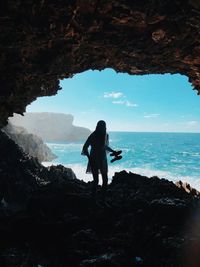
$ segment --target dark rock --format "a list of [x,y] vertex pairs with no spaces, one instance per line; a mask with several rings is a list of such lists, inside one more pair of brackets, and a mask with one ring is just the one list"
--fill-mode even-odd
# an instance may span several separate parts
[[178,186],[178,187],[183,189],[184,190],[188,193],[195,195],[193,196],[198,196],[199,194],[199,193],[196,189],[191,187],[190,184],[189,184],[186,182],[178,181],[177,183],[176,181],[176,186]]
[[[34,266],[40,264],[44,266],[72,266],[76,267],[103,266],[125,267],[132,266],[182,266],[182,259],[185,255],[184,250],[191,242],[192,238],[199,241],[199,233],[191,230],[191,225],[199,225],[199,221],[196,216],[199,204],[199,195],[192,192],[188,192],[169,181],[155,177],[149,178],[132,173],[128,173],[124,171],[115,174],[112,183],[108,186],[107,199],[109,206],[101,204],[102,194],[100,190],[97,195],[96,205],[91,197],[91,184],[76,179],[72,171],[60,165],[46,168],[36,160],[27,156],[6,134],[0,132],[0,145],[2,149],[0,154],[1,186],[0,224],[1,245],[0,262],[4,266],[19,266],[26,260],[27,266]],[[9,168],[12,162],[13,169]]]
[[15,126],[10,123],[5,127],[4,126],[3,131],[7,133],[12,140],[14,140],[16,144],[20,146],[24,151],[26,153],[33,157],[37,158],[39,162],[50,161],[58,157],[52,153],[50,149],[43,141],[43,140],[36,135],[28,133],[23,127],[19,127]]
[[40,188],[44,184],[53,184],[55,180],[57,184],[67,184],[66,179],[74,179],[75,175],[71,169],[62,166],[58,166],[50,167],[49,169],[40,164],[36,158],[32,158],[24,152],[16,145],[14,141],[9,138],[6,134],[1,131],[0,134],[0,145],[1,149],[0,158],[0,200],[6,203],[7,207],[15,209],[25,207],[28,201],[34,192]]
[[1,4],[0,29],[1,36],[0,59],[1,78],[0,125],[5,125],[7,118],[14,113],[23,114],[27,105],[40,96],[55,95],[60,88],[58,80],[71,77],[75,74],[90,69],[101,70],[105,68],[112,68],[119,72],[125,72],[132,74],[178,73],[188,76],[193,87],[199,92],[200,88],[199,53],[200,42],[198,37],[200,28],[199,11],[199,0],[175,1],[128,1],[112,0],[99,2],[95,0],[89,1],[85,7],[85,1],[59,1],[55,3],[43,1],[31,1],[5,2]]
[[106,267],[108,266],[113,267],[117,267],[121,266],[120,261],[120,257],[121,259],[122,255],[114,253],[108,253],[106,254],[100,255],[91,259],[83,260],[80,265],[82,267]]
[[51,183],[52,183],[56,186],[57,185],[62,186],[63,184],[67,184],[68,180],[71,179],[76,179],[76,175],[74,173],[71,168],[67,168],[62,165],[58,165],[54,166],[51,166],[47,167],[47,171],[46,175]]

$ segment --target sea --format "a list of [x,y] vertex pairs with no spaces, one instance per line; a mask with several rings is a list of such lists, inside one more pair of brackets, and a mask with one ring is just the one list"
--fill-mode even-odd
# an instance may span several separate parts
[[[107,156],[109,165],[109,181],[111,181],[115,173],[124,170],[149,177],[156,176],[170,180],[175,182],[181,180],[188,183],[193,187],[200,190],[200,133],[175,133],[125,132],[109,132],[109,146],[115,150],[122,150],[123,159],[110,163],[111,158],[108,152]],[[52,151],[57,157],[53,162],[42,162],[45,166],[61,164],[72,169],[78,179],[86,181],[92,181],[92,174],[86,174],[87,157],[81,155],[81,152],[84,141],[80,142],[48,142],[46,143]]]

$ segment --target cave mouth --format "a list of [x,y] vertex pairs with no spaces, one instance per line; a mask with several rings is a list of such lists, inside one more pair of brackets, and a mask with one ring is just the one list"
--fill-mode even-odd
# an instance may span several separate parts
[[[47,96],[39,97],[28,106],[26,112],[51,112],[72,114],[74,117],[74,124],[88,128],[92,130],[96,127],[96,122],[102,118],[110,122],[109,129],[114,131],[176,132],[199,132],[200,129],[195,127],[192,123],[185,127],[177,127],[179,116],[184,126],[184,115],[189,118],[188,113],[194,109],[198,112],[199,99],[196,92],[192,90],[192,86],[188,81],[188,77],[180,74],[161,74],[133,75],[117,72],[114,69],[108,68],[102,71],[94,70],[89,70],[75,75],[71,78],[61,80],[59,85],[62,90],[59,90],[55,96]],[[197,114],[192,113],[190,119],[191,121],[198,120]],[[157,117],[156,124],[152,120],[149,124],[147,119],[153,119]],[[162,114],[164,120],[158,120]],[[177,121],[174,120],[174,116],[177,116]],[[142,124],[137,123],[142,121]],[[135,122],[130,124],[131,121]]]
[[[186,76],[178,74],[151,75],[135,76],[123,73],[117,73],[112,69],[106,69],[100,72],[90,70],[76,75],[72,78],[60,81],[61,90],[54,96],[40,98],[26,108],[30,116],[28,120],[34,122],[29,126],[29,131],[41,136],[56,157],[51,163],[48,159],[42,161],[44,165],[59,164],[72,168],[79,179],[92,180],[92,176],[85,173],[87,160],[79,154],[83,144],[90,132],[94,130],[98,120],[104,119],[107,123],[110,139],[110,145],[117,149],[123,149],[123,159],[109,166],[109,178],[111,179],[114,173],[124,169],[150,177],[155,176],[164,177],[174,181],[181,179],[193,184],[196,182],[200,170],[196,167],[198,165],[199,137],[198,132],[200,132],[199,118],[196,113],[199,108],[199,100],[196,96],[196,92],[191,90],[191,86]],[[75,132],[68,135],[66,125],[73,125]],[[78,138],[78,134],[82,134],[82,138]],[[188,147],[184,144],[189,141]],[[33,117],[35,112],[37,118]],[[196,188],[200,187],[195,183]]]
[[[59,80],[84,71],[90,68],[101,70],[109,66],[118,71],[132,74],[167,73],[180,73],[186,75],[194,88],[200,93],[200,62],[199,58],[200,46],[199,34],[200,30],[200,22],[199,18],[200,6],[198,0],[150,1],[98,1],[94,0],[88,1],[79,0],[75,1],[28,1],[1,1],[1,55],[1,75],[0,126],[5,125],[8,117],[15,113],[22,114],[28,104],[40,96],[54,95],[59,89]],[[163,180],[151,179],[151,183],[133,175],[133,185],[126,175],[119,177],[110,189],[114,207],[113,211],[100,208],[93,217],[92,206],[87,200],[87,185],[68,180],[63,192],[63,185],[59,189],[38,191],[34,181],[40,174],[41,165],[35,163],[19,151],[17,146],[2,135],[0,159],[1,178],[6,178],[3,197],[8,203],[30,203],[27,213],[15,212],[10,214],[10,210],[1,210],[2,223],[1,232],[1,249],[0,261],[7,265],[28,265],[47,266],[51,265],[70,266],[112,265],[119,266],[143,265],[151,267],[152,261],[156,266],[167,265],[176,266],[190,265],[200,262],[196,247],[199,236],[190,228],[184,235],[182,225],[188,225],[188,214],[194,213],[194,207],[199,206],[190,197]],[[126,132],[127,147],[123,155],[130,155],[130,148],[134,148],[132,160],[127,164],[139,159],[155,163],[158,158],[160,165],[168,167],[175,166],[174,171],[187,169],[192,166],[199,168],[199,147],[200,141],[197,133],[159,133],[159,139],[157,134],[148,133],[133,136]],[[161,118],[161,113],[151,110],[144,115],[146,120],[153,120]],[[187,119],[189,129],[196,127],[199,120],[197,117]],[[132,108],[125,100],[121,100],[120,104],[112,104],[123,108]],[[51,173],[45,168],[41,172],[47,173],[48,179],[56,176],[54,168]],[[183,100],[182,95],[177,101],[171,100],[177,110]],[[190,97],[182,106],[186,109],[192,102]],[[137,111],[143,106],[133,98],[138,107],[132,107]],[[147,152],[143,158],[138,155],[145,147]],[[180,139],[190,150],[181,149]],[[174,157],[170,160],[166,151],[172,151]],[[199,114],[199,110],[192,107],[193,114]],[[196,160],[195,164],[188,163],[188,158]],[[119,136],[111,136],[111,140],[120,140]],[[152,142],[147,142],[147,135],[151,135]],[[158,148],[162,154],[151,152]],[[171,103],[168,101],[168,114],[172,111],[169,107]],[[195,229],[199,229],[199,225],[195,224]],[[161,101],[156,101],[157,108]],[[58,175],[63,169],[58,168]],[[166,135],[170,141],[166,143]],[[32,194],[34,187],[37,191]],[[163,92],[163,85],[159,91]],[[123,120],[120,126],[125,125]],[[172,96],[178,91],[174,90]],[[140,135],[140,141],[136,138]],[[130,137],[132,143],[128,143]],[[186,177],[184,173],[180,177]],[[144,183],[141,187],[141,179]],[[109,128],[111,124],[107,121]],[[187,138],[192,136],[192,140]],[[162,173],[166,177],[166,172]]]
[[15,113],[22,114],[28,104],[40,96],[54,95],[59,89],[59,80],[90,69],[97,69],[112,68],[119,72],[139,75],[153,73],[180,73],[188,76],[193,88],[199,92],[200,88],[199,57],[199,5],[196,0],[183,1],[184,3],[176,0],[173,4],[169,1],[160,2],[142,1],[116,1],[106,2],[90,1],[86,4],[82,1],[60,2],[56,4],[43,2],[25,4],[24,2],[2,4],[2,15],[1,34],[2,38],[1,75],[0,126],[5,125],[8,117]]
[[[59,181],[63,168],[50,171],[20,152],[17,146],[3,134],[0,139],[1,150],[0,157],[0,196],[4,198],[4,206],[8,203],[8,209],[1,209],[1,246],[0,261],[2,265],[59,266],[125,266],[138,265],[151,266],[153,261],[155,266],[191,266],[200,261],[196,246],[200,236],[193,231],[191,223],[188,231],[183,231],[182,225],[188,225],[188,214],[192,214],[198,205],[190,196],[164,180],[152,179],[143,179],[134,175],[129,177],[123,174],[109,188],[113,204],[113,210],[100,208],[96,213],[87,197],[89,190],[88,184],[68,180],[64,187],[58,183],[49,189],[35,187],[35,180],[45,173],[48,179],[57,176]],[[22,114],[25,110],[26,106],[38,97],[54,95],[59,89],[59,80],[90,69],[102,70],[110,66],[117,71],[131,74],[168,73],[178,73],[186,75],[193,87],[200,93],[200,42],[199,38],[200,26],[200,5],[198,0],[150,1],[98,1],[94,0],[86,1],[81,0],[73,1],[31,1],[1,1],[0,32],[1,30],[0,63],[1,68],[0,127],[5,126],[8,117],[15,113]],[[199,133],[135,133],[125,132],[126,147],[123,152],[124,158],[132,153],[131,159],[125,165],[131,167],[131,163],[136,164],[136,160],[149,160],[146,164],[147,170],[150,162],[155,162],[158,158],[161,167],[166,165],[168,171],[173,164],[175,173],[180,169],[184,171],[194,166],[199,174]],[[174,102],[176,90],[170,91],[173,105],[178,112],[179,107],[189,108],[195,118],[185,118],[186,113],[180,115],[189,122],[188,129],[193,131],[198,123],[199,108],[191,107],[191,97],[184,104],[182,95]],[[128,109],[133,109],[132,118],[127,121],[136,123],[135,114],[144,106],[136,99],[123,99],[114,104],[108,96],[104,99],[109,106],[126,110],[118,114],[117,119]],[[163,113],[149,109],[141,112],[144,120],[153,122],[147,125],[149,130],[154,121],[164,117]],[[16,203],[27,204],[25,211],[11,210],[9,206],[16,208]],[[157,100],[154,109],[161,104],[157,97],[160,93],[164,93],[163,84],[154,96]],[[168,106],[165,116],[173,111],[169,99],[163,97]],[[110,141],[120,141],[120,135],[116,136],[110,134]],[[187,150],[182,150],[180,140],[187,146]],[[109,119],[105,118],[109,129],[112,129]],[[144,97],[151,103],[152,94]],[[125,127],[125,119],[118,126]],[[73,148],[79,150],[80,144],[76,144]],[[188,159],[195,160],[195,164],[191,164]],[[151,138],[151,142],[147,141],[147,135]],[[157,149],[161,153],[151,153]],[[188,176],[182,172],[181,178]],[[7,181],[2,188],[2,180]],[[171,150],[173,158],[168,157]],[[162,172],[162,176],[166,177],[166,172]],[[199,229],[197,222],[194,228]],[[109,87],[104,92],[109,93]],[[138,104],[134,108],[131,104]],[[146,154],[141,156],[145,149]]]

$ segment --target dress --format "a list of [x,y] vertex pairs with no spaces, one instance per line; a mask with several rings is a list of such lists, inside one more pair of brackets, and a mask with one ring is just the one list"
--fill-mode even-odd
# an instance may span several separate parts
[[94,131],[88,138],[85,143],[83,147],[82,153],[83,155],[87,155],[88,151],[88,147],[91,146],[90,152],[89,153],[89,157],[86,173],[90,173],[93,171],[97,171],[101,173],[106,173],[108,172],[107,155],[106,156],[107,152],[106,152],[108,145],[108,138],[109,140],[108,134],[106,134],[105,141],[103,144],[99,143],[98,135]]

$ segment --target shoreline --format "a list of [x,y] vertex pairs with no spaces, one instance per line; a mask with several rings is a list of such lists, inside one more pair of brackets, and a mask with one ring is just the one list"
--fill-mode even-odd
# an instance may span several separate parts
[[[119,149],[123,151],[123,159],[112,164],[111,165],[109,154],[108,157],[108,168],[109,172],[108,175],[111,180],[115,172],[119,172],[122,170],[128,171],[149,177],[156,176],[170,180],[175,182],[181,180],[190,184],[194,187],[200,190],[200,165],[199,167],[200,154],[199,150],[200,134],[194,133],[155,133],[145,132],[141,133],[125,132],[110,132],[110,146],[116,149]],[[87,165],[87,159],[81,156],[80,152],[82,148],[83,142],[61,142],[55,143],[47,143],[53,152],[59,157],[51,163],[47,163],[47,165],[55,164],[63,164],[64,166],[72,168],[78,178],[87,181],[92,179],[89,174],[85,174],[85,170]]]
[[[136,168],[123,168],[119,166],[115,166],[111,167],[109,165],[109,170],[108,175],[109,183],[111,183],[114,175],[122,171],[133,173],[144,176],[148,178],[157,177],[161,179],[166,179],[175,183],[181,180],[183,183],[187,183],[191,185],[191,186],[199,191],[200,191],[200,178],[199,180],[194,177],[187,176],[183,176],[177,177],[179,176],[173,176],[169,171],[168,173],[164,171],[154,170],[135,167]],[[49,162],[42,162],[42,165],[46,167],[53,166],[61,165],[67,168],[71,168],[75,174],[78,180],[83,180],[84,182],[93,181],[92,174],[86,174],[86,166],[83,164],[78,163],[70,164],[55,163]],[[101,185],[101,175],[99,175],[100,178],[99,181]]]

